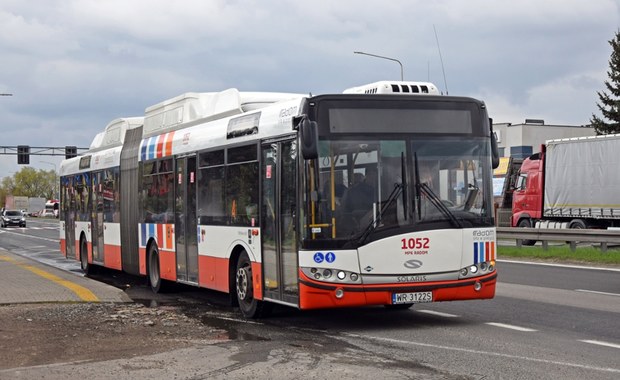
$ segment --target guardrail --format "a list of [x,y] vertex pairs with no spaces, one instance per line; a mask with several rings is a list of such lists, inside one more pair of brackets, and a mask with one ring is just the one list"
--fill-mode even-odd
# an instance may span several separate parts
[[515,239],[518,247],[522,247],[522,240],[530,240],[541,241],[544,249],[548,249],[548,242],[551,241],[565,242],[570,244],[571,250],[575,250],[577,242],[592,243],[601,243],[601,252],[606,252],[609,244],[620,244],[620,231],[589,229],[549,229],[529,228],[497,227],[497,239]]

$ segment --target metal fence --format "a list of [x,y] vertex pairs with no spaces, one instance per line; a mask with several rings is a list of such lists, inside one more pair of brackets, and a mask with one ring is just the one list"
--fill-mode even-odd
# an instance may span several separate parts
[[511,240],[514,239],[519,247],[523,245],[523,240],[541,241],[544,249],[548,249],[548,242],[563,242],[570,244],[571,250],[575,250],[578,243],[597,243],[601,245],[601,252],[607,251],[608,245],[615,245],[620,244],[620,230],[575,229],[550,229],[528,228],[497,227],[497,239]]

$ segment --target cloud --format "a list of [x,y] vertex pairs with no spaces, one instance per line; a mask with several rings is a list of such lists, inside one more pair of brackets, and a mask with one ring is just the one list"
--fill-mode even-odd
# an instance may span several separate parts
[[[217,91],[232,87],[247,91],[282,91],[313,94],[340,92],[345,88],[384,79],[399,79],[400,67],[394,62],[352,54],[356,50],[397,58],[403,63],[405,80],[431,80],[452,95],[475,96],[485,101],[496,121],[519,122],[528,117],[542,118],[551,123],[584,124],[596,109],[596,90],[602,90],[611,51],[608,42],[620,26],[620,2],[616,0],[519,1],[397,0],[392,1],[318,0],[311,2],[264,0],[131,0],[48,0],[34,5],[18,0],[0,0],[0,91],[15,94],[9,99],[0,98],[0,127],[3,131],[2,145],[69,145],[88,146],[95,134],[116,117],[141,115],[146,107],[188,91]],[[0,156],[0,177],[9,170]],[[442,52],[443,68],[439,58],[438,47]]]

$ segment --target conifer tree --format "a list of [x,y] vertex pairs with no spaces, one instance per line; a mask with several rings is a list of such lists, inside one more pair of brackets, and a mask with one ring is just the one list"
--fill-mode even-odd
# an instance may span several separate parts
[[600,102],[597,102],[597,106],[602,115],[602,119],[593,114],[590,123],[594,127],[597,134],[603,134],[620,133],[620,30],[616,32],[614,39],[608,41],[612,48],[612,52],[609,62],[609,70],[607,73],[609,80],[604,82],[607,91],[597,92]]

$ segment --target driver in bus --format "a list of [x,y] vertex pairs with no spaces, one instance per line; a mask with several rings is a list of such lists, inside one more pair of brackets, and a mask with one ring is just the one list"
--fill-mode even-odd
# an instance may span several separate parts
[[345,194],[342,200],[342,204],[344,207],[345,212],[352,213],[361,216],[372,210],[372,206],[376,199],[376,191],[375,187],[377,183],[377,171],[375,167],[366,167],[366,173],[363,179],[351,187]]

